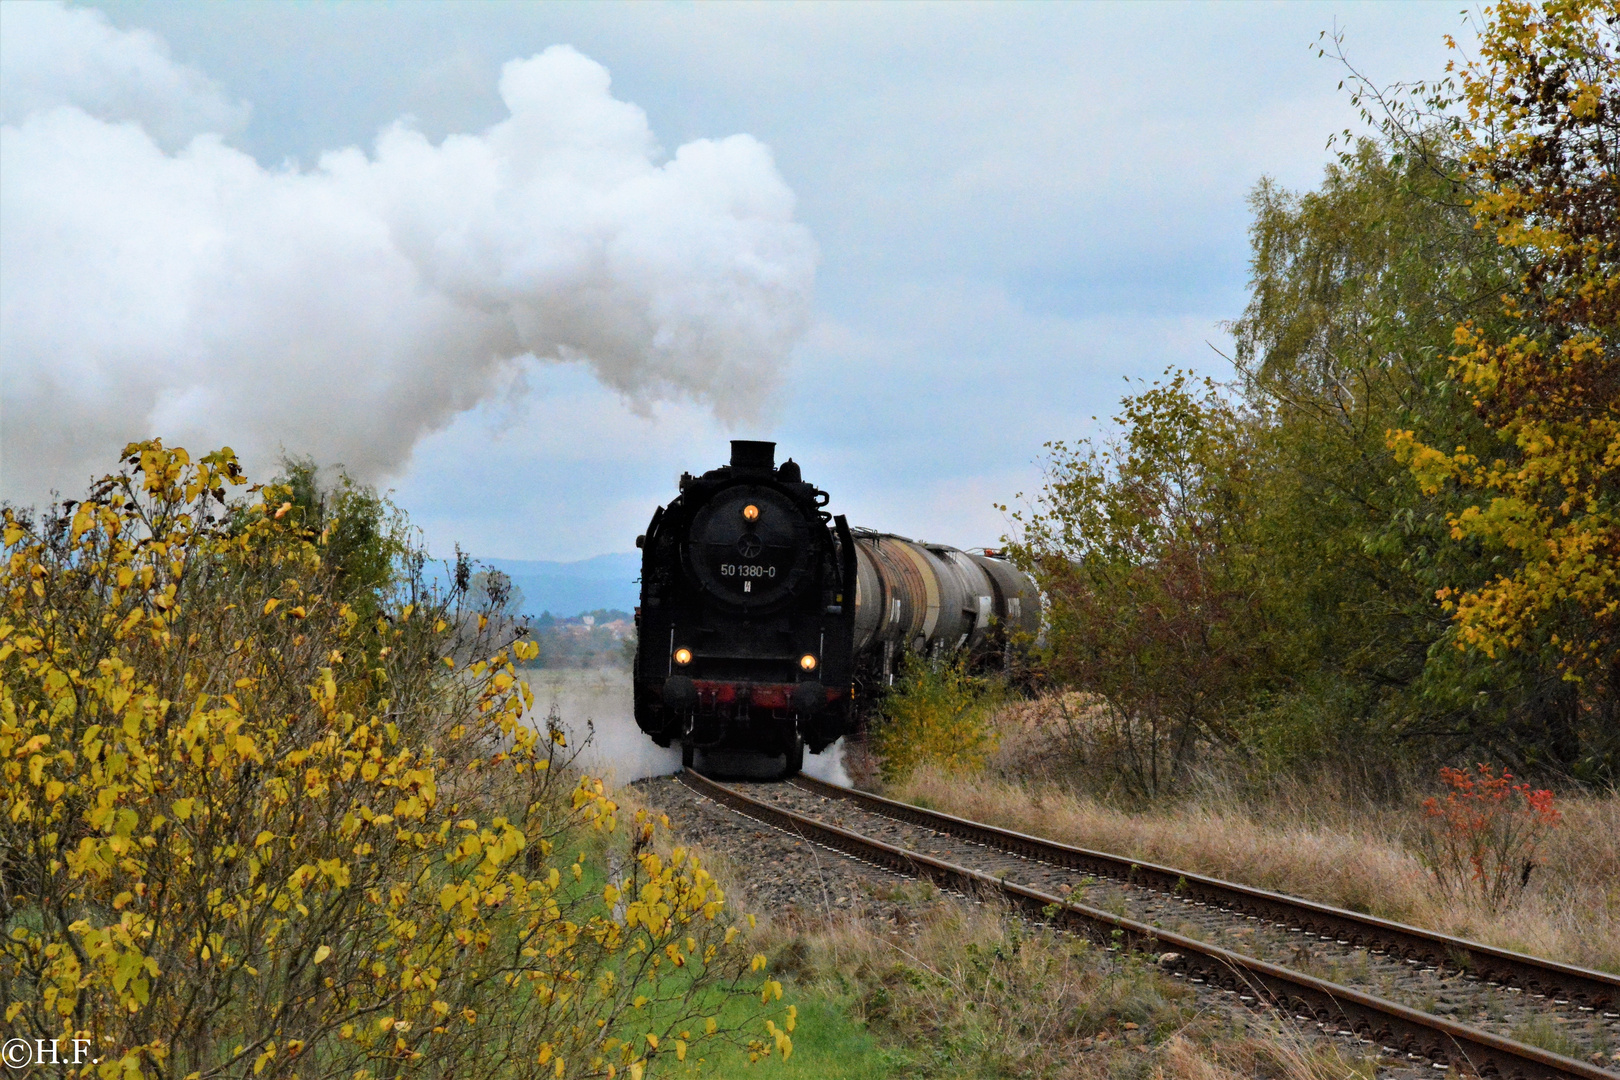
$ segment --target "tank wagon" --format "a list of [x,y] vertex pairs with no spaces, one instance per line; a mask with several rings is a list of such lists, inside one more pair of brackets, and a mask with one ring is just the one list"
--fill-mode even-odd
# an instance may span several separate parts
[[634,664],[634,712],[639,727],[661,746],[681,744],[684,764],[692,765],[697,748],[736,750],[785,759],[785,775],[798,773],[806,747],[817,753],[861,723],[863,705],[890,681],[903,653],[939,655],[965,649],[982,657],[1003,652],[1013,640],[1039,631],[1040,605],[1033,582],[1004,559],[849,526],[844,517],[827,512],[828,493],[804,481],[795,461],[775,462],[775,443],[734,439],[730,463],[697,476],[682,474],[678,497],[656,511],[638,545],[642,551],[641,603],[636,612],[638,646]]

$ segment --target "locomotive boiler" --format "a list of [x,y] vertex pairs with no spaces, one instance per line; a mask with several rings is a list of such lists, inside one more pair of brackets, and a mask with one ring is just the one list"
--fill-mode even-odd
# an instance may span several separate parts
[[661,746],[681,744],[684,764],[691,766],[696,750],[732,750],[785,759],[784,775],[797,774],[806,748],[817,753],[858,726],[864,704],[889,683],[903,653],[938,655],[964,649],[983,656],[1039,631],[1040,606],[1033,582],[1004,559],[849,526],[826,510],[829,495],[806,481],[792,459],[776,465],[774,442],[733,440],[730,463],[697,476],[683,473],[677,498],[657,510],[638,545],[642,550],[641,602],[636,614],[638,648],[634,662],[634,712],[639,727]]

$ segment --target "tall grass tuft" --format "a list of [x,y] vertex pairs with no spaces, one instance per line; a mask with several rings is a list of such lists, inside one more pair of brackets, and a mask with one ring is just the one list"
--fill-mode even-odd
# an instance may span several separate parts
[[[1370,1068],[1292,1030],[1209,1007],[1190,986],[1163,975],[1149,957],[1118,955],[1080,939],[1027,923],[993,903],[972,905],[943,902],[925,910],[916,922],[894,927],[869,918],[847,917],[804,925],[777,923],[761,927],[761,944],[800,996],[835,1001],[890,1050],[889,1076],[945,1078],[1096,1078],[1130,1076],[1220,1080],[1259,1075],[1294,1080],[1340,1080],[1372,1073]],[[1264,1023],[1264,1031],[1243,1030],[1252,1023]]]
[[970,776],[920,769],[886,793],[954,814],[1058,840],[1291,894],[1566,962],[1620,973],[1620,799],[1614,792],[1560,797],[1561,825],[1543,836],[1535,855],[1536,869],[1509,908],[1486,903],[1477,890],[1440,888],[1422,857],[1422,839],[1428,826],[1420,783],[1387,799],[1368,799],[1357,775],[1274,776],[1263,786],[1240,771],[1207,773],[1177,802],[1145,807],[1092,794],[1060,776],[998,775],[989,771]]

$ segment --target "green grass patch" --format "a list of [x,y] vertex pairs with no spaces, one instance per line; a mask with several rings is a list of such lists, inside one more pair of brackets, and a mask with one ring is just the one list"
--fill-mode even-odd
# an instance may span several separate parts
[[[701,1058],[694,1049],[684,1064],[661,1060],[655,1075],[688,1080],[758,1076],[761,1080],[880,1080],[891,1075],[895,1060],[862,1025],[850,1017],[840,1003],[827,997],[806,995],[800,987],[792,987],[786,999],[798,1004],[798,1024],[792,1035],[793,1051],[786,1063],[776,1057],[752,1063],[745,1048],[718,1043],[708,1044]],[[746,1003],[737,1002],[728,1011],[743,1012]]]

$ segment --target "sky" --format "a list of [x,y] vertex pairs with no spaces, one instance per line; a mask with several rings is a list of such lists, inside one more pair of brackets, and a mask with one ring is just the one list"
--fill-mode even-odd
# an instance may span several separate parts
[[1436,77],[1445,66],[1445,34],[1472,37],[1457,3],[842,5],[110,2],[65,6],[0,0],[0,496],[25,503],[77,492],[132,437],[235,447],[257,477],[273,471],[279,453],[308,454],[391,491],[434,549],[509,559],[576,559],[628,549],[680,475],[724,463],[729,438],[773,438],[856,524],[964,547],[995,545],[1009,524],[997,506],[1038,488],[1044,443],[1096,435],[1132,381],[1176,367],[1227,377],[1225,323],[1246,303],[1248,194],[1263,175],[1300,190],[1319,182],[1331,133],[1358,126],[1337,61],[1316,55],[1319,34],[1338,30],[1355,65],[1378,84]]

